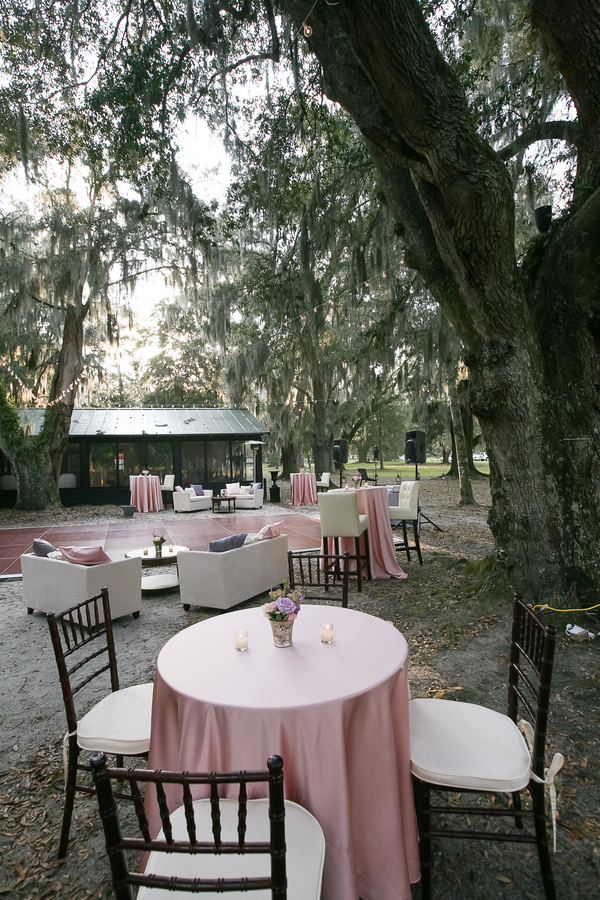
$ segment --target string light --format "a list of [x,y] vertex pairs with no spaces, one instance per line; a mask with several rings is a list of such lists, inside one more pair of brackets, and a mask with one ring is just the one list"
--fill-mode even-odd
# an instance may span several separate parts
[[304,23],[303,30],[306,37],[310,37],[312,34],[312,27]]

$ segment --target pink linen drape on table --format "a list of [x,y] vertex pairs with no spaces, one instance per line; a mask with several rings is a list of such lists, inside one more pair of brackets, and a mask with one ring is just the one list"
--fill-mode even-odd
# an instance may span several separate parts
[[292,505],[317,505],[317,496],[316,475],[313,473],[292,473],[291,478],[291,499]]
[[130,476],[130,488],[131,496],[130,503],[135,506],[139,512],[158,511],[164,509],[163,505],[160,481],[159,476]]
[[[372,578],[383,578],[396,577],[402,579],[407,577],[397,562],[395,548],[388,509],[388,493],[386,487],[366,487],[355,490],[358,500],[359,514],[369,516],[369,527],[368,531],[371,571]],[[348,551],[352,555],[355,551],[354,538],[340,538],[340,552]],[[356,563],[350,562],[350,568],[355,571]],[[328,493],[346,493],[343,489]],[[364,541],[361,537],[361,547]]]
[[[321,900],[411,900],[410,883],[419,880],[418,843],[410,774],[408,660],[408,649],[404,637],[390,624],[357,611],[334,607],[304,606],[294,624],[293,647],[275,649],[269,624],[259,608],[236,611],[206,620],[181,632],[168,642],[159,655],[155,680],[149,768],[190,771],[264,769],[269,755],[277,753],[283,756],[285,796],[307,808],[321,823],[327,844]],[[234,649],[234,628],[248,629],[249,650],[241,654]],[[321,645],[319,623],[325,620],[334,624],[334,644]],[[156,809],[149,794],[146,804],[152,834],[161,827]],[[181,804],[172,787],[169,802]],[[252,786],[256,797],[261,787]]]

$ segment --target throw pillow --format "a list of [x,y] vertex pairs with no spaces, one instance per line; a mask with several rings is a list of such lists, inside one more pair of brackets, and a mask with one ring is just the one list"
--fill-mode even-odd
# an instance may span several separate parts
[[45,540],[35,538],[37,539],[33,539],[33,551],[34,555],[42,557],[47,557],[49,553],[56,551],[57,548]]
[[194,490],[196,496],[204,496],[203,488],[202,485],[194,484],[190,485]]
[[227,495],[232,496],[238,495],[240,492],[240,482],[236,483],[226,484]]
[[185,492],[183,488],[180,486],[176,486],[175,489],[176,492]]
[[208,552],[223,552],[239,548],[243,545],[246,537],[246,533],[240,533],[218,540],[209,543]]
[[49,552],[47,558],[49,559],[53,559],[57,560],[66,561],[63,556],[63,554],[59,551],[61,550],[57,550]]
[[259,539],[266,539],[275,537],[281,535],[281,527],[283,524],[283,519],[281,521],[271,524],[264,526],[258,533]]
[[242,485],[240,489],[240,496],[243,495],[249,495],[250,493],[250,486],[246,485]]
[[65,559],[72,563],[90,566],[108,562],[112,562],[110,558],[104,551],[100,545],[96,547],[81,548],[73,547],[60,547],[59,549]]
[[186,492],[191,495],[194,496],[196,495],[193,487],[188,487],[190,488],[186,488],[185,491]]
[[253,492],[262,488],[262,484],[260,483],[253,483],[250,489],[252,493],[255,493]]

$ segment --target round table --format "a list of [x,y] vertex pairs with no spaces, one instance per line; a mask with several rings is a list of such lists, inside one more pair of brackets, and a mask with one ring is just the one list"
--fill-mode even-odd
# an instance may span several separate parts
[[[381,897],[410,900],[410,883],[419,880],[418,845],[410,773],[407,661],[408,649],[405,639],[393,626],[375,617],[339,607],[305,605],[294,624],[293,647],[275,649],[269,622],[258,607],[212,617],[180,632],[166,644],[159,655],[155,681],[149,768],[191,771],[261,769],[273,752],[283,755],[285,796],[301,804],[319,819],[327,841],[322,900],[374,900]],[[237,652],[234,647],[234,629],[248,630],[248,652]],[[334,643],[321,644],[319,625],[325,621],[334,625]],[[151,798],[146,803],[151,829],[156,833],[161,824]],[[176,802],[180,799],[172,792],[169,800]]]
[[139,512],[158,511],[162,510],[164,506],[162,498],[162,491],[159,477],[151,475],[147,476],[139,475],[141,476],[130,476],[130,504],[136,507]]
[[307,472],[303,473],[291,473],[291,501],[292,505],[317,505],[317,493],[316,474]]
[[[168,547],[172,545],[165,543],[162,547],[162,552],[161,556],[156,556],[156,552],[153,543],[146,548],[137,548],[126,552],[125,558],[140,558],[142,562],[142,566],[152,566],[169,565],[175,563],[177,558],[177,553],[182,550],[188,550],[191,548],[180,545],[173,545],[173,550],[169,552]],[[144,554],[144,549],[148,552]]]

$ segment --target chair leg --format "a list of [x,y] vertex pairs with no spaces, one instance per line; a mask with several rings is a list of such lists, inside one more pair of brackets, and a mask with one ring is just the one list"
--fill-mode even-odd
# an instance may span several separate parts
[[419,836],[419,847],[421,874],[421,900],[431,900],[431,871],[432,867],[431,850],[431,819],[430,790],[429,786],[413,776],[413,787],[417,816]]
[[546,900],[556,900],[556,892],[547,837],[547,826],[545,808],[544,786],[531,781],[529,785],[529,789],[532,799],[538,854]]
[[68,749],[67,774],[63,819],[58,854],[58,858],[64,858],[66,855],[68,843],[76,790],[77,774],[77,769],[79,750],[76,740],[76,736],[69,738]]
[[358,582],[357,587],[358,592],[362,592],[362,561],[360,549],[360,538],[355,536],[356,571],[357,573],[357,578]]
[[402,525],[404,545],[401,549],[405,551],[407,555],[407,560],[410,561],[410,551],[405,520],[403,518]]
[[367,576],[367,580],[371,581],[372,577],[370,559],[370,553],[369,542],[368,529],[366,529],[364,533],[364,541],[366,558]]
[[[513,807],[516,813],[520,812],[522,807],[521,802],[521,795],[518,791],[512,793]],[[523,827],[523,820],[521,816],[515,814],[515,826],[522,831]]]
[[418,529],[418,522],[419,521],[415,520],[412,522],[415,542],[415,547],[419,561],[419,564],[423,566],[423,562],[421,552],[419,536]]

